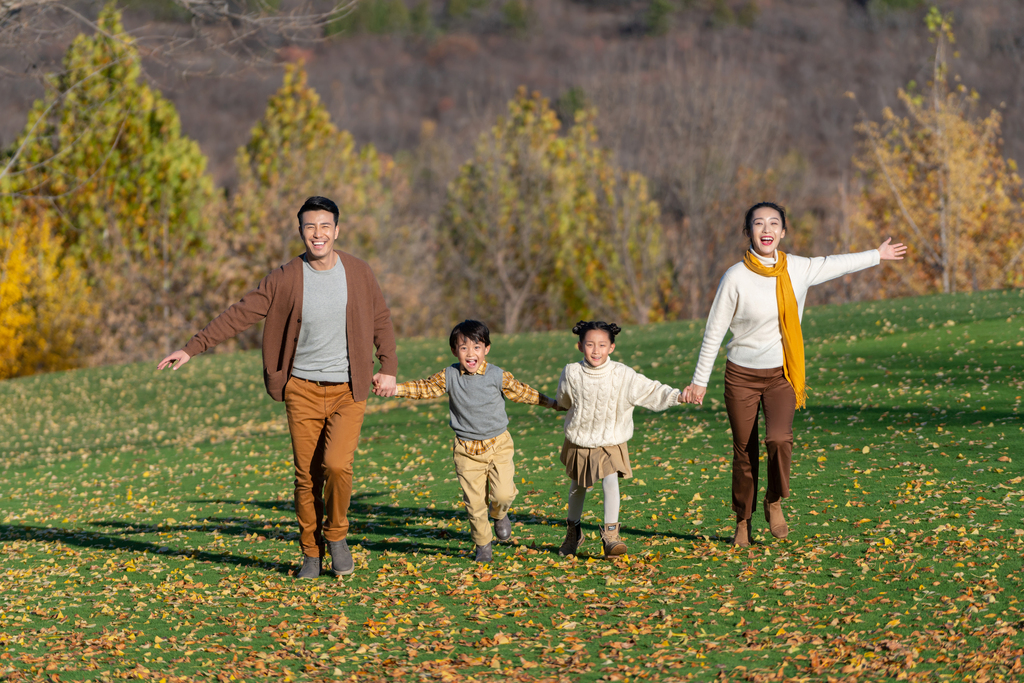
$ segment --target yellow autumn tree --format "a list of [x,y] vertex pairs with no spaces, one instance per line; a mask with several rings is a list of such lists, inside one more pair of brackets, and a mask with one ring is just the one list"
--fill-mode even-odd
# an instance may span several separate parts
[[886,270],[887,288],[891,293],[949,292],[1024,285],[1021,262],[1024,251],[1024,224],[1021,220],[1024,189],[1016,164],[1002,155],[1001,115],[993,109],[985,119],[972,116],[979,96],[954,78],[950,84],[948,53],[955,40],[951,18],[932,8],[925,19],[935,45],[931,83],[922,91],[913,86],[897,93],[907,115],[900,116],[887,107],[880,122],[868,121],[857,126],[864,139],[861,153],[854,161],[864,176],[864,188],[856,221],[865,241],[874,244],[890,235],[909,244],[908,268]]
[[0,201],[0,267],[0,379],[75,367],[79,364],[78,336],[95,322],[98,306],[91,301],[85,273],[76,259],[64,255],[64,245],[56,234],[49,212],[26,201],[3,197]]

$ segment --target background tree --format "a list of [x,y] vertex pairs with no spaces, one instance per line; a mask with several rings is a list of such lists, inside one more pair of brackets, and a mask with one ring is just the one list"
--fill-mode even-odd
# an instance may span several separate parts
[[563,243],[574,222],[574,178],[567,162],[567,140],[558,135],[560,125],[557,115],[539,94],[529,96],[523,87],[508,106],[508,113],[479,138],[473,158],[464,164],[452,184],[440,220],[441,249],[438,261],[447,295],[459,317],[473,316],[497,322],[504,333],[513,333],[547,321],[555,314],[550,302],[560,299],[564,290],[555,283],[554,271],[563,252]]
[[576,227],[572,235],[569,259],[565,259],[566,272],[570,275],[568,284],[583,295],[587,310],[580,312],[585,317],[612,317],[643,325],[664,316],[666,291],[670,277],[663,249],[659,206],[650,196],[647,179],[641,173],[623,171],[613,163],[611,153],[598,145],[598,135],[595,127],[596,109],[580,111],[570,134],[572,155],[578,157]]
[[[371,144],[359,148],[349,132],[336,128],[315,90],[310,87],[302,65],[287,65],[281,88],[269,99],[263,118],[254,126],[249,143],[237,153],[239,184],[231,202],[227,223],[232,227],[233,267],[220,269],[234,281],[231,287],[236,295],[253,286],[264,275],[304,250],[297,228],[296,210],[306,196],[317,194],[334,199],[341,210],[339,246],[370,262],[380,280],[400,332],[410,334],[422,333],[432,325],[432,276],[424,270],[432,260],[423,255],[431,247],[425,218],[401,213],[410,193],[408,181],[390,156],[378,153]],[[250,343],[259,334],[254,330]]]
[[79,360],[78,343],[80,335],[93,324],[98,306],[90,300],[84,272],[74,258],[64,256],[61,241],[54,233],[49,212],[25,202],[16,202],[9,198],[0,198],[0,329],[0,379],[37,372],[67,369],[76,366]]
[[100,15],[96,34],[76,37],[64,58],[64,71],[51,79],[52,88],[45,98],[37,102],[17,143],[18,157],[6,179],[7,192],[18,199],[30,199],[49,212],[44,220],[53,226],[68,251],[82,262],[102,311],[93,360],[147,358],[169,348],[181,328],[204,316],[206,286],[202,253],[208,250],[209,219],[216,204],[211,178],[206,173],[206,160],[196,143],[182,135],[175,107],[141,80],[140,56],[130,36],[124,33],[117,8],[109,4]]
[[508,114],[479,139],[474,157],[464,165],[451,185],[440,223],[440,263],[451,304],[463,315],[491,318],[499,311],[501,328],[508,333],[530,328],[562,326],[567,318],[611,315],[633,322],[648,322],[657,308],[662,263],[657,205],[649,198],[645,179],[638,173],[624,173],[612,162],[610,153],[599,146],[594,110],[581,109],[566,136],[559,135],[561,124],[547,100],[522,88],[508,106]]
[[979,96],[956,79],[949,85],[948,52],[954,41],[951,18],[932,8],[926,21],[935,43],[931,81],[926,92],[918,92],[914,84],[897,94],[907,113],[903,117],[886,108],[881,123],[866,121],[857,128],[864,135],[863,152],[854,160],[866,178],[857,221],[867,240],[877,241],[884,236],[901,236],[911,246],[908,256],[914,271],[899,270],[899,281],[889,283],[890,293],[956,292],[1021,284],[1021,256],[1024,251],[1021,202],[1024,188],[1015,163],[1002,157],[1001,116],[995,109],[984,119],[970,116]]

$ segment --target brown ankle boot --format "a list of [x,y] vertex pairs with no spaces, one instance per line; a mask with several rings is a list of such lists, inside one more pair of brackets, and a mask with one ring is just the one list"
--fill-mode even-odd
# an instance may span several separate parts
[[738,519],[734,536],[731,542],[734,545],[740,547],[748,547],[751,543],[751,521],[748,519],[742,520]]
[[573,521],[566,519],[566,535],[558,551],[559,555],[564,557],[575,554],[584,541],[585,535],[582,531],[580,521],[573,522]]
[[604,553],[606,557],[621,555],[627,553],[627,546],[621,539],[619,534],[620,526],[617,522],[616,524],[609,524],[603,527],[601,535],[604,549]]
[[770,531],[773,536],[779,539],[783,539],[787,537],[789,529],[781,508],[781,500],[769,503],[766,497],[763,505],[765,513],[765,518],[769,526]]

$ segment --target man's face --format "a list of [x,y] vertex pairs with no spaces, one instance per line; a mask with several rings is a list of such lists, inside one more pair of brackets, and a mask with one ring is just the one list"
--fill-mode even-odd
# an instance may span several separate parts
[[485,345],[481,342],[472,340],[459,336],[453,353],[458,358],[463,371],[470,373],[476,373],[484,360],[490,349],[490,345]]
[[329,257],[333,251],[334,243],[339,234],[339,226],[335,224],[334,217],[331,212],[323,210],[307,211],[302,214],[299,232],[305,246],[307,255],[307,262],[318,261]]

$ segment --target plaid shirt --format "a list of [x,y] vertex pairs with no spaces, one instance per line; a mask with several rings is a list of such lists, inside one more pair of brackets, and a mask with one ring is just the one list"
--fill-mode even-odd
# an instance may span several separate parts
[[[396,397],[411,399],[424,399],[437,398],[447,393],[445,369],[428,378],[401,383],[397,385]],[[511,372],[503,371],[502,392],[507,399],[520,403],[555,408],[557,404],[555,400],[539,393],[538,391],[514,378]],[[456,436],[456,439],[470,455],[480,455],[493,445],[501,436],[485,440],[464,440]],[[482,361],[475,374],[482,375],[486,372],[488,365],[486,361]],[[471,374],[463,370],[460,365],[460,373]]]

